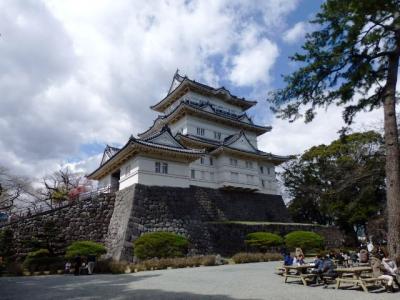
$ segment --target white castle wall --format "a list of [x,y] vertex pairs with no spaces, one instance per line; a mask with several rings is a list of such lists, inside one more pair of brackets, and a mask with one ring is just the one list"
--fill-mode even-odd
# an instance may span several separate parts
[[[187,164],[175,161],[152,158],[139,155],[141,156],[136,156],[125,163],[121,167],[120,190],[137,183],[154,186],[164,186],[185,187],[189,186],[187,169],[188,169]],[[168,174],[156,173],[155,170],[155,162],[168,163]],[[129,165],[130,167],[130,172],[125,171]]]
[[[246,160],[237,158],[237,167],[230,164],[230,156],[223,154],[216,157],[212,157],[214,165],[210,165],[210,156],[206,154],[203,158],[203,165],[200,159],[190,164],[169,160],[158,159],[141,155],[133,158],[124,163],[120,168],[120,173],[119,190],[123,189],[137,183],[152,186],[188,187],[193,185],[210,188],[219,188],[225,186],[232,186],[255,189],[257,192],[271,194],[280,194],[275,176],[274,165],[263,163],[264,175],[260,171],[260,164],[256,161],[252,161],[252,168],[246,167]],[[155,172],[155,162],[168,163],[168,174],[158,173]],[[111,185],[111,176],[107,175],[99,181],[99,187],[106,187]],[[193,169],[195,173],[195,178],[190,177]],[[237,173],[237,178],[232,178],[232,173]],[[264,188],[262,185],[261,180],[264,180]]]

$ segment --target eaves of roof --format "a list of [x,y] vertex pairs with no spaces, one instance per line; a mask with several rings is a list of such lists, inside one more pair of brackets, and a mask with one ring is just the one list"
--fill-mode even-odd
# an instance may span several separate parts
[[253,106],[258,102],[254,101],[250,101],[243,98],[240,98],[236,96],[231,94],[228,90],[223,87],[219,88],[214,88],[204,84],[191,80],[186,77],[184,77],[180,84],[170,93],[164,98],[156,104],[150,107],[152,109],[159,112],[163,112],[170,103],[177,100],[172,98],[184,88],[189,87],[200,88],[202,91],[207,92],[214,96],[224,95],[224,97],[218,97],[229,103],[233,103],[247,109]]
[[243,154],[255,157],[256,158],[272,162],[276,165],[278,165],[291,159],[291,157],[289,156],[280,156],[269,153],[268,153],[261,151],[253,152],[234,148],[227,146],[223,145],[219,147],[210,152],[210,154],[218,154],[225,151],[232,152],[239,154]]
[[199,112],[214,118],[220,119],[220,120],[233,123],[238,124],[245,127],[249,130],[252,130],[262,134],[271,130],[273,128],[270,126],[261,126],[244,122],[238,119],[239,118],[234,118],[227,116],[203,110],[201,108],[186,102],[181,102],[175,109],[168,114],[164,116],[158,118],[154,121],[152,126],[149,129],[142,133],[138,134],[138,137],[145,138],[147,133],[151,132],[154,129],[156,129],[155,125],[157,120],[161,119],[165,121],[176,113],[180,110],[186,108],[190,109],[193,111]]
[[95,176],[100,170],[106,168],[119,158],[119,156],[124,154],[124,152],[129,151],[130,146],[140,145],[146,147],[156,149],[163,151],[168,151],[184,155],[188,155],[194,157],[199,157],[204,154],[205,154],[205,150],[187,149],[177,148],[165,145],[157,144],[137,139],[131,137],[125,145],[113,156],[103,164],[101,165],[95,170],[87,176],[90,179],[96,179]]

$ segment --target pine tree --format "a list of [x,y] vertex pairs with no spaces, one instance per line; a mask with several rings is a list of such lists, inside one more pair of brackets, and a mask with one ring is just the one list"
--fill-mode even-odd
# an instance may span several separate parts
[[372,110],[383,106],[384,114],[384,131],[386,158],[385,170],[386,174],[388,220],[388,240],[389,252],[392,257],[400,258],[400,172],[399,143],[396,116],[396,87],[398,74],[400,51],[400,0],[327,0],[321,7],[320,11],[312,22],[319,29],[307,35],[302,53],[295,54],[291,59],[302,65],[298,70],[284,78],[287,86],[271,93],[269,99],[274,105],[274,109],[280,117],[292,120],[300,116],[300,108],[306,105],[305,122],[311,122],[315,115],[315,109],[333,104],[344,106],[343,116],[345,121],[350,125],[357,112],[367,109]]

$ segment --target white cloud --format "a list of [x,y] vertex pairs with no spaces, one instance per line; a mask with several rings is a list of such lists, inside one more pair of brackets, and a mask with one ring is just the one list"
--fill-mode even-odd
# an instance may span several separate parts
[[[19,173],[39,176],[54,169],[72,159],[80,161],[73,166],[79,169],[89,168],[84,162],[89,155],[81,152],[82,145],[93,144],[123,144],[131,133],[136,134],[150,126],[155,115],[148,107],[161,99],[167,90],[173,73],[178,68],[194,79],[217,85],[220,80],[217,67],[213,65],[213,57],[223,57],[227,62],[224,66],[233,66],[233,80],[246,85],[258,82],[268,82],[268,72],[273,64],[278,52],[277,46],[266,36],[269,32],[275,33],[284,27],[286,15],[296,7],[297,1],[280,0],[260,1],[136,1],[96,1],[60,0],[26,1],[2,0],[0,4],[0,91],[0,122],[0,163]],[[238,56],[231,56],[238,48]],[[248,77],[242,75],[249,70]]]
[[[342,119],[343,107],[331,106],[326,110],[318,108],[316,118],[310,123],[304,123],[304,119],[299,119],[292,123],[289,123],[288,120],[273,118],[270,123],[273,128],[271,132],[264,135],[259,138],[259,148],[264,151],[280,155],[292,155],[301,154],[307,149],[315,145],[327,144],[338,138],[338,131],[346,125]],[[353,124],[351,127],[353,131],[378,130],[382,127],[383,121],[383,111],[381,109],[370,112],[361,112],[356,116]]]
[[283,37],[282,37],[284,41],[290,44],[291,44],[295,43],[304,39],[307,32],[310,31],[311,25],[305,22],[298,22],[291,28],[285,32],[284,31]]
[[254,85],[258,83],[268,83],[270,78],[270,71],[279,54],[278,48],[276,44],[265,38],[266,39],[261,40],[255,45],[249,48],[243,49],[237,56],[233,57],[233,67],[229,75],[229,79],[235,84],[241,86],[247,86]]

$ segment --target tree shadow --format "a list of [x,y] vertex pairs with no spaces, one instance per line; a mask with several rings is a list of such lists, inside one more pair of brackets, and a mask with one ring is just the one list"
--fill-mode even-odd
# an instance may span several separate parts
[[[181,292],[167,291],[159,289],[136,289],[129,285],[134,282],[160,276],[159,274],[145,275],[137,275],[127,274],[117,275],[103,274],[105,275],[83,276],[46,276],[24,277],[12,277],[0,279],[0,288],[1,292],[0,297],[3,300],[14,299],[43,300],[49,299],[53,300],[70,299],[76,300],[87,299],[116,299],[120,300],[125,299],[192,299],[197,300],[201,299],[222,300],[229,300],[238,299],[225,295],[213,295],[199,294],[187,292]],[[242,299],[245,300],[258,300],[256,299]]]

